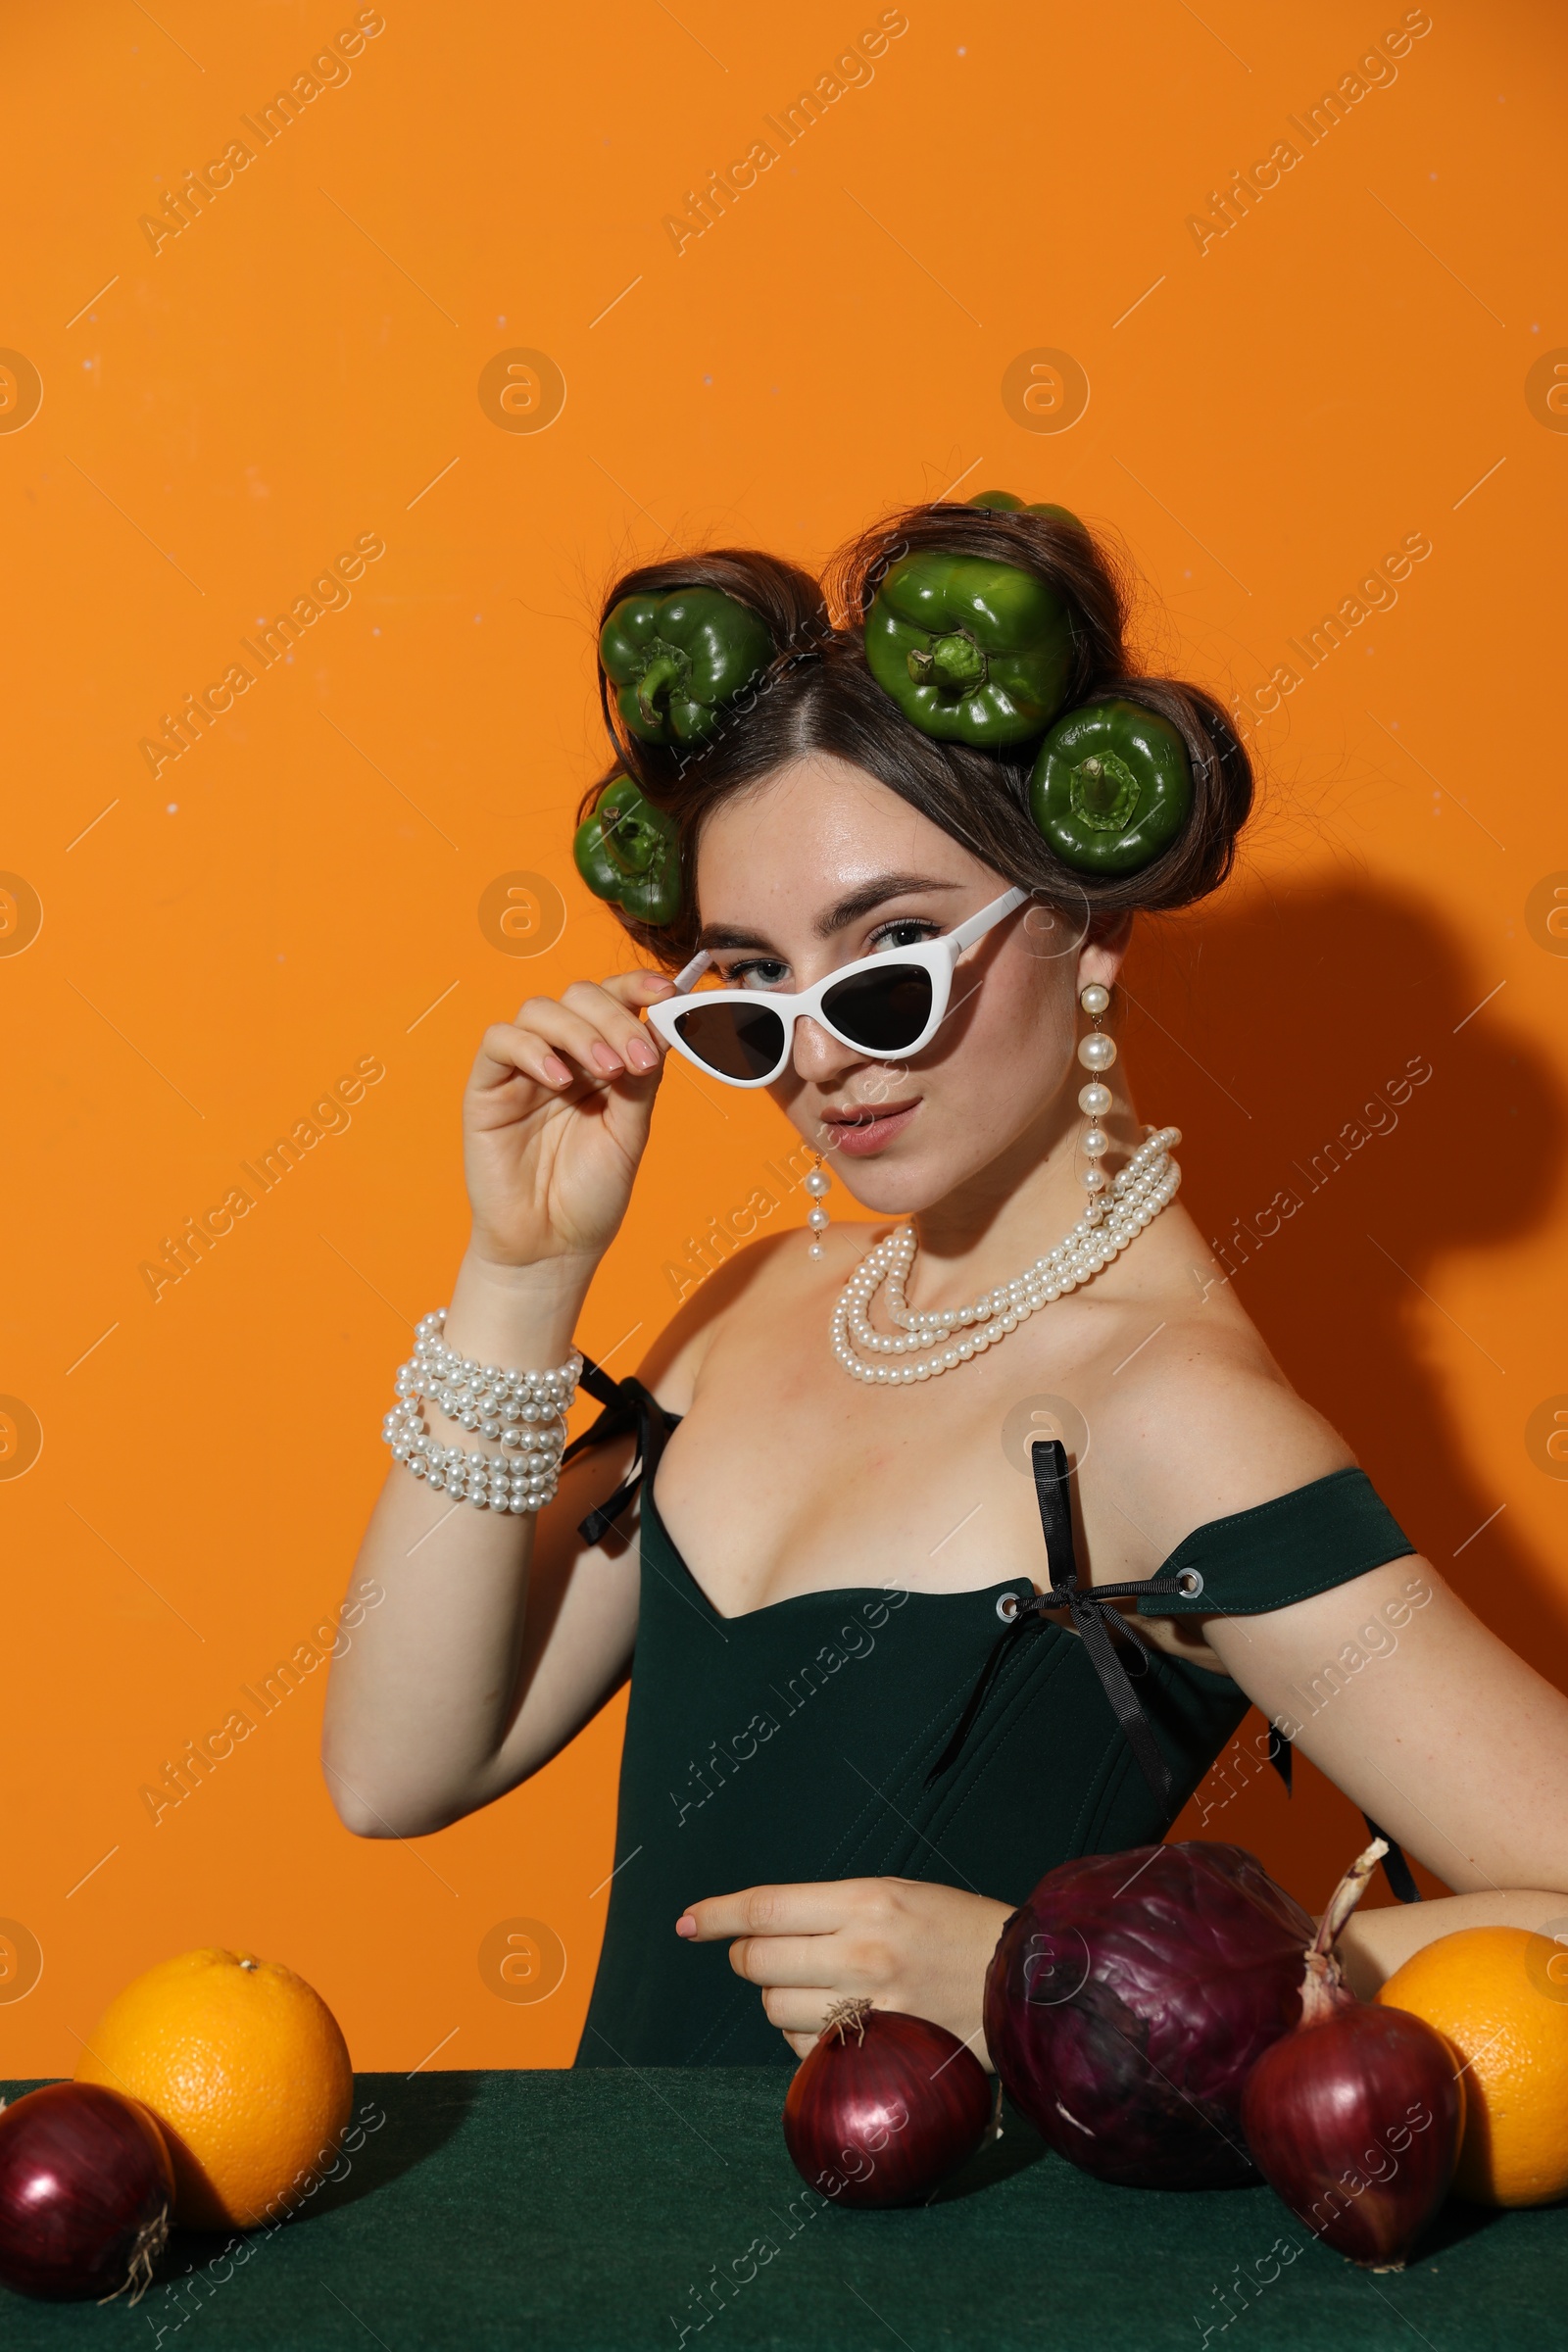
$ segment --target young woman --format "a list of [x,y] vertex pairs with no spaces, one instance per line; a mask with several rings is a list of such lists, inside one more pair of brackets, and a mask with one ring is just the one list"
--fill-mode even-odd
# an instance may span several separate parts
[[[323,1761],[340,1817],[361,1836],[424,1836],[492,1801],[544,1766],[631,1676],[609,1926],[578,2063],[792,2063],[844,1994],[939,2020],[984,2054],[981,1988],[1001,1926],[1045,1871],[1070,1855],[1157,1841],[1252,1702],[1453,1894],[1356,1914],[1344,1940],[1353,1982],[1367,1992],[1420,1943],[1471,1923],[1539,1925],[1568,1909],[1568,1702],[1471,1615],[1393,1520],[1329,1419],[1292,1391],[1176,1197],[1178,1128],[1149,1129],[1114,1042],[1114,990],[1136,912],[1191,904],[1224,879],[1252,790],[1246,758],[1210,696],[1128,671],[1125,588],[1071,515],[1004,502],[915,509],[864,536],[818,584],[763,555],[716,554],[636,571],[607,600],[601,680],[616,763],[589,798],[577,861],[657,962],[524,1004],[484,1034],[463,1102],[472,1230],[442,1328],[428,1318],[387,1430],[395,1458],[357,1562],[388,1595],[331,1678]],[[610,1409],[557,1474],[575,1326],[598,1265],[624,1216],[671,1049],[728,1082],[762,1086],[826,1165],[813,1228],[758,1239],[710,1275],[628,1383],[589,1382]],[[1349,1643],[1378,1652],[1358,1674],[1324,1674]],[[877,1222],[822,1218],[846,1192]]]

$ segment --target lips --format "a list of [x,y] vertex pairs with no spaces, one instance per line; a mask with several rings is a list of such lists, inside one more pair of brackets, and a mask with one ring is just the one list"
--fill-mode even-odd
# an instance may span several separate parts
[[871,1156],[885,1149],[908,1124],[920,1106],[918,1098],[910,1103],[881,1107],[873,1111],[866,1105],[850,1111],[825,1114],[823,1122],[831,1131],[835,1149],[852,1157]]

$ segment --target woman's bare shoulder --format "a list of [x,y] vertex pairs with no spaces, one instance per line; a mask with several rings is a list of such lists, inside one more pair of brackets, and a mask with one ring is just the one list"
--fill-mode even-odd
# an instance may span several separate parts
[[1294,1390],[1246,1317],[1212,1319],[1200,1307],[1170,1319],[1134,1359],[1108,1378],[1099,1419],[1104,1468],[1113,1470],[1118,1505],[1164,1557],[1196,1527],[1262,1503],[1344,1468],[1355,1466],[1355,1454],[1325,1415]]
[[684,1414],[690,1407],[704,1361],[726,1332],[755,1319],[796,1314],[800,1310],[802,1290],[808,1273],[814,1289],[828,1283],[836,1292],[885,1226],[843,1221],[823,1236],[825,1258],[820,1268],[807,1266],[810,1234],[800,1228],[758,1237],[746,1244],[702,1279],[700,1286],[683,1300],[639,1366],[639,1377],[669,1411]]

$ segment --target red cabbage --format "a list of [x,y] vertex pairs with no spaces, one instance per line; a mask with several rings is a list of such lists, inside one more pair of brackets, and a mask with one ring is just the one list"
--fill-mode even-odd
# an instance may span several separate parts
[[1010,2097],[1053,2148],[1082,2169],[1107,2181],[1140,2186],[1209,2187],[1257,2183],[1240,2122],[1242,2088],[1256,2058],[1300,2020],[1303,1954],[1316,1924],[1245,1848],[1220,1842],[1191,1841],[1076,1858],[1049,1872],[1004,1931],[988,1972],[984,2022],[992,2059]]

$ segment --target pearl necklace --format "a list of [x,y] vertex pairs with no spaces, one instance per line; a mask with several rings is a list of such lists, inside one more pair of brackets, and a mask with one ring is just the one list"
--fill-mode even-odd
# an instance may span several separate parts
[[[913,1227],[903,1224],[868,1252],[844,1290],[834,1312],[831,1343],[840,1362],[854,1378],[882,1384],[905,1385],[924,1381],[985,1352],[1043,1306],[1085,1283],[1119,1254],[1176,1195],[1182,1176],[1169,1149],[1182,1140],[1179,1127],[1153,1130],[1112,1181],[1103,1199],[1094,1196],[1072,1231],[1023,1275],[968,1305],[916,1312],[906,1306],[906,1288],[917,1248]],[[887,1311],[900,1330],[897,1337],[873,1330],[865,1314],[869,1302],[885,1284]],[[923,1347],[933,1351],[908,1362],[866,1361],[867,1357],[902,1357]]]

